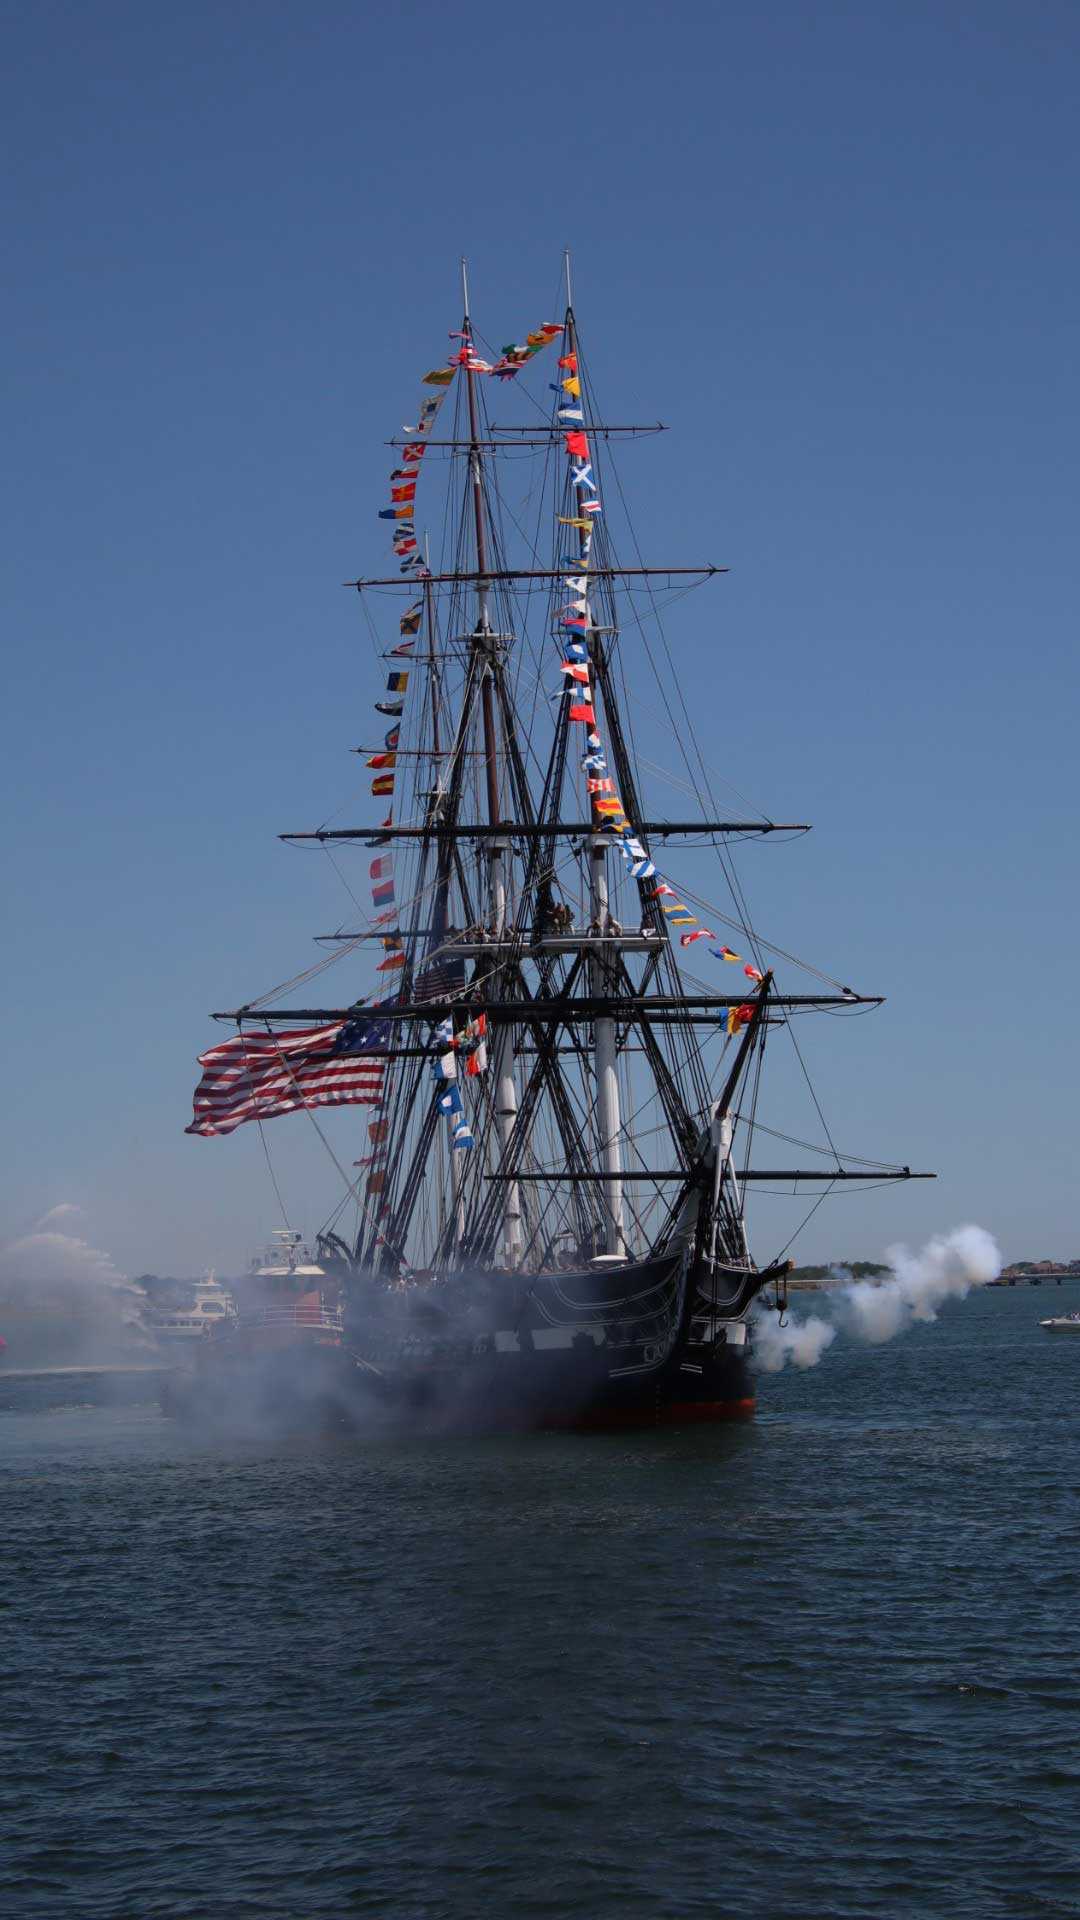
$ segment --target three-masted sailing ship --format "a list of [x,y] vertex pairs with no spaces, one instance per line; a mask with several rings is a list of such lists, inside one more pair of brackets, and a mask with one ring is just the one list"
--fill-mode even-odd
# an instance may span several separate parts
[[[879,1004],[821,976],[814,992],[783,991],[746,913],[730,857],[737,839],[788,830],[768,818],[662,817],[646,802],[631,733],[628,660],[663,592],[701,584],[723,568],[621,564],[605,507],[615,490],[612,453],[621,440],[656,428],[617,425],[597,417],[567,270],[566,314],[495,354],[475,332],[468,301],[447,362],[426,374],[419,417],[395,439],[389,503],[380,510],[396,561],[355,584],[388,666],[376,703],[380,737],[362,748],[378,818],[281,836],[295,843],[359,851],[373,903],[365,924],[327,936],[319,963],[277,993],[218,1016],[236,1032],[204,1055],[191,1132],[212,1136],[304,1108],[342,1174],[343,1198],[317,1240],[318,1299],[307,1268],[303,1312],[278,1293],[262,1325],[252,1308],[202,1355],[202,1386],[228,1394],[262,1365],[275,1396],[292,1388],[313,1356],[318,1387],[401,1426],[514,1427],[723,1419],[752,1411],[752,1312],[762,1296],[781,1306],[788,1259],[756,1265],[747,1239],[747,1199],[755,1185],[910,1177],[907,1167],[845,1166],[834,1153],[813,1168],[774,1168],[754,1159],[765,1041],[799,1014]],[[681,843],[711,850],[725,906],[708,909],[667,873]],[[361,1158],[341,1154],[315,1114],[329,1105],[366,1106]],[[533,360],[553,374],[525,426],[492,420],[492,399],[527,387]],[[375,947],[376,989],[312,998],[310,982],[353,972]],[[396,595],[396,631],[381,623]],[[687,977],[700,958],[710,977]]]

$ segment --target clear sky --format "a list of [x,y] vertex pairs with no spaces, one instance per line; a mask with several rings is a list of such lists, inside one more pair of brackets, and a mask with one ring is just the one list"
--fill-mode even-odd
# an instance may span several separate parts
[[[874,1018],[799,1029],[839,1145],[939,1170],[938,1183],[843,1198],[818,1213],[796,1250],[803,1258],[866,1253],[971,1219],[995,1232],[1008,1256],[1080,1253],[1076,1184],[1077,728],[1078,9],[1064,0],[888,0],[509,8],[191,0],[184,8],[39,0],[7,12],[5,218],[5,975],[4,1232],[20,1236],[55,1205],[126,1272],[235,1266],[276,1220],[256,1130],[211,1143],[184,1137],[198,1051],[220,1034],[205,1017],[297,972],[349,908],[328,862],[281,846],[274,835],[362,803],[355,745],[373,692],[370,640],[343,581],[381,561],[386,448],[458,318],[457,257],[469,255],[477,321],[496,344],[559,312],[561,248],[574,247],[576,301],[598,390],[614,418],[662,418],[673,431],[628,449],[621,467],[648,559],[727,562],[733,572],[680,607],[667,629],[710,761],[773,816],[813,821],[808,840],[747,850],[739,867],[762,928],[846,981],[889,998]],[[301,1115],[274,1124],[277,1161],[296,1224],[313,1231],[337,1195]],[[758,1255],[772,1253],[798,1211],[779,1201]]]

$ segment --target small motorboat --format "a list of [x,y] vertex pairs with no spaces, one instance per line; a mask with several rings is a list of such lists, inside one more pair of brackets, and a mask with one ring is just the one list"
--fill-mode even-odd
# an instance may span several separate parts
[[1080,1333],[1080,1311],[1073,1311],[1072,1313],[1040,1320],[1040,1325],[1044,1330]]

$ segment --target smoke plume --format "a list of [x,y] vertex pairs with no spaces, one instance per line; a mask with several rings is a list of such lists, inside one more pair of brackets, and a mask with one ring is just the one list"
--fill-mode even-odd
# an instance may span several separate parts
[[10,1359],[27,1364],[94,1362],[128,1357],[134,1350],[153,1346],[140,1315],[146,1303],[145,1293],[118,1271],[110,1256],[77,1234],[61,1230],[58,1224],[81,1211],[66,1201],[49,1210],[29,1232],[0,1245],[0,1303]]
[[763,1371],[778,1372],[787,1361],[802,1368],[814,1366],[840,1330],[868,1344],[886,1343],[918,1322],[933,1322],[946,1300],[961,1300],[974,1288],[997,1278],[1003,1261],[993,1237],[979,1226],[967,1225],[931,1239],[918,1254],[901,1245],[890,1248],[885,1256],[892,1273],[881,1282],[848,1280],[824,1302],[825,1316],[791,1317],[784,1326],[763,1309],[754,1323],[755,1362]]
[[836,1336],[837,1328],[828,1321],[816,1315],[803,1319],[789,1316],[782,1326],[775,1314],[762,1312],[755,1321],[753,1350],[755,1362],[759,1369],[768,1372],[779,1372],[788,1360],[798,1368],[814,1367]]

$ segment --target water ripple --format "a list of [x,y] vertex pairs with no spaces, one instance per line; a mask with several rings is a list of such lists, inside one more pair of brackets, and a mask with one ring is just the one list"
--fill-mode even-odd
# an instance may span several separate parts
[[1080,1920],[1075,1844],[1080,1694],[1074,1651],[1080,1349],[1038,1333],[1039,1302],[1022,1292],[984,1295],[873,1355],[838,1342],[816,1373],[765,1380],[762,1418],[748,1431],[368,1447],[337,1442],[211,1445],[164,1422],[138,1382],[111,1405],[81,1383],[0,1382],[5,1764],[0,1773],[0,1906],[8,1920],[314,1920],[364,1914],[380,1920],[909,1920]]

